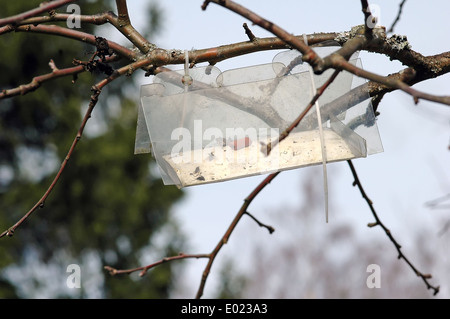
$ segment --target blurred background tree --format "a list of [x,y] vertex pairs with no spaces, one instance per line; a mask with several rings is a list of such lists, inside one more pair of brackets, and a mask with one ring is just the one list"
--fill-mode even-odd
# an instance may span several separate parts
[[[171,288],[173,268],[180,264],[167,264],[153,270],[137,285],[132,281],[137,275],[111,277],[103,268],[105,264],[118,268],[131,268],[140,265],[144,254],[159,258],[182,251],[184,240],[170,215],[172,204],[182,197],[182,192],[173,187],[164,186],[155,171],[155,164],[148,155],[133,156],[137,108],[134,98],[139,95],[138,86],[131,78],[121,78],[107,87],[95,109],[81,142],[71,158],[70,163],[43,208],[34,213],[39,218],[30,218],[21,226],[12,239],[3,239],[0,244],[0,298],[22,297],[27,298],[167,298]],[[90,98],[90,87],[104,75],[84,72],[73,85],[70,78],[47,82],[35,92],[14,98],[2,100],[0,106],[0,225],[3,231],[12,225],[39,200],[51,182],[75,136]],[[73,59],[88,60],[96,48],[66,38],[53,36],[48,42],[48,35],[4,34],[0,43],[0,88],[6,89],[30,82],[34,76],[51,72],[48,63],[52,58],[58,68],[71,67]],[[7,1],[2,4],[1,16],[6,17],[37,7],[41,1]],[[156,3],[148,5],[147,36],[159,32],[162,13]],[[82,14],[93,14],[114,8],[114,3],[106,1],[81,1]],[[81,265],[81,289],[67,289],[67,266],[71,263]],[[159,245],[154,244],[156,229],[169,226],[171,240]],[[92,24],[82,24],[80,31],[92,32]]]

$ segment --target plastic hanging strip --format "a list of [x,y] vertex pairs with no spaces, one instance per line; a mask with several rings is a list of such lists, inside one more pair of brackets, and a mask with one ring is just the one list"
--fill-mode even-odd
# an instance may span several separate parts
[[[182,78],[182,82],[184,85],[184,92],[187,93],[188,91],[189,85],[193,84],[193,80],[192,78],[189,74],[189,55],[188,50],[185,50],[185,58],[184,71],[184,75]],[[187,97],[185,93],[183,100],[183,108],[181,120],[180,127],[184,126],[185,115],[187,102],[186,101]]]
[[184,72],[185,72],[184,76],[182,80],[184,85],[184,91],[187,92],[188,90],[188,86],[192,83],[192,79],[189,74],[189,57],[188,50],[185,50],[185,57]]
[[[326,164],[327,160],[326,149],[322,124],[320,107],[317,99],[315,103],[317,116],[319,130],[321,147],[322,155],[323,177],[324,189],[325,211],[326,223],[328,223],[328,190],[327,173],[327,169]],[[316,89],[313,75],[313,71],[311,67],[312,66],[308,66],[311,82],[312,95],[316,94]],[[307,46],[308,44],[306,34],[303,34],[304,41]]]

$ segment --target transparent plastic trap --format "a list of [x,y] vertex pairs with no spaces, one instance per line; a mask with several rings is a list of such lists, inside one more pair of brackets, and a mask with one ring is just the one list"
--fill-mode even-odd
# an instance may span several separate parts
[[[197,67],[183,70],[162,72],[155,76],[153,83],[141,86],[141,100],[138,117],[135,154],[152,152],[160,169],[163,181],[167,185],[176,185],[180,188],[188,186],[222,181],[302,167],[363,157],[383,151],[381,142],[368,93],[362,98],[354,99],[352,93],[365,81],[342,71],[319,99],[322,139],[319,130],[318,114],[313,107],[296,128],[278,144],[274,143],[279,136],[306,107],[315,93],[313,87],[319,87],[332,75],[332,69],[319,76],[315,74],[312,82],[307,63],[301,63],[301,56],[297,51],[289,50],[276,55],[272,63],[241,68],[222,72],[214,66]],[[316,48],[317,53],[324,56],[329,54],[337,48]],[[268,155],[265,151],[265,146],[270,142],[276,145]],[[349,61],[361,67],[360,61],[355,54]]]

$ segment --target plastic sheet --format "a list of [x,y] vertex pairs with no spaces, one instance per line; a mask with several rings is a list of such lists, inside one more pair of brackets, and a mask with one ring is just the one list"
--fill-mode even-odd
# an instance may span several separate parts
[[[223,72],[214,66],[198,67],[192,69],[163,72],[155,76],[152,84],[142,86],[135,149],[135,154],[151,152],[156,160],[165,184],[174,184],[180,187],[209,183],[307,166],[321,164],[323,159],[316,112],[312,109],[288,137],[275,146],[267,156],[264,151],[264,145],[277,139],[282,131],[303,111],[313,96],[311,80],[307,65],[301,63],[301,57],[297,51],[291,50],[277,54],[272,63],[231,70]],[[383,151],[368,94],[356,100],[347,97],[351,90],[365,82],[342,71],[319,99],[327,163],[362,157]],[[320,86],[333,74],[331,69],[320,76],[314,75],[315,87]],[[319,54],[326,55],[337,48],[318,48]],[[350,62],[360,65],[360,61],[355,55]]]

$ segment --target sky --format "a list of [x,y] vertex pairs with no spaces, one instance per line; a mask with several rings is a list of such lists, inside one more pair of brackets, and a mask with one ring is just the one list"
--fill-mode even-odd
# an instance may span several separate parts
[[[403,92],[395,92],[385,96],[379,108],[381,114],[377,123],[385,152],[353,161],[365,189],[374,202],[382,220],[393,232],[411,256],[417,256],[414,248],[407,245],[414,233],[436,228],[448,215],[448,210],[430,210],[425,203],[450,193],[450,173],[448,165],[450,158],[450,108],[423,100],[415,106],[412,98]],[[219,183],[184,188],[187,195],[175,208],[174,215],[189,238],[190,249],[185,253],[208,253],[214,248],[247,196],[265,176],[263,175]],[[242,24],[249,21],[217,5],[210,4],[205,12],[201,10],[202,0],[173,0],[158,2],[164,11],[164,23],[163,32],[151,41],[161,48],[186,50],[207,48],[247,40]],[[293,34],[348,31],[352,27],[363,23],[360,1],[267,1],[247,0],[240,3]],[[425,55],[432,55],[447,51],[450,22],[447,16],[450,6],[449,1],[431,1],[439,6],[424,5],[422,1],[410,0],[404,5],[402,17],[395,28],[395,34],[406,35],[413,49]],[[327,225],[323,216],[317,219],[315,227],[332,228],[334,223],[348,222],[364,237],[376,236],[388,241],[387,237],[379,232],[375,232],[364,225],[373,220],[367,205],[356,188],[352,187],[352,178],[346,162],[328,164],[330,190],[330,219]],[[317,183],[322,183],[322,170],[316,167],[284,171],[265,189],[249,207],[249,211],[261,218],[263,222],[266,213],[283,207],[300,205],[305,198],[300,194],[302,181],[310,176],[309,171],[314,169]],[[218,284],[218,276],[221,266],[230,258],[238,261],[245,257],[246,249],[261,240],[278,241],[277,236],[262,238],[254,235],[265,230],[243,220],[237,227],[229,244],[225,245],[213,266],[211,274],[206,284],[204,297],[213,297]],[[402,65],[384,56],[362,52],[360,56],[365,69],[384,75],[402,70]],[[183,291],[177,296],[190,298],[195,295],[205,264],[201,259],[188,262],[183,278]],[[224,61],[216,65],[221,71],[252,65],[271,62],[277,51],[253,54]],[[369,1],[379,16],[380,24],[389,27],[397,15],[399,1]],[[429,93],[450,95],[450,74],[436,79],[417,84],[415,88]],[[129,14],[137,30],[144,10],[138,9],[146,1],[129,1]],[[438,238],[429,238],[440,247],[448,247],[450,239],[449,235]],[[248,24],[257,37],[273,36],[259,27]],[[441,296],[449,296],[448,288],[442,287]],[[150,78],[144,78],[142,84],[152,83]],[[412,273],[411,280],[420,280]]]

